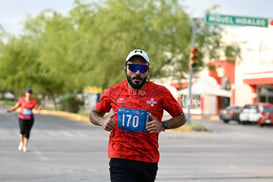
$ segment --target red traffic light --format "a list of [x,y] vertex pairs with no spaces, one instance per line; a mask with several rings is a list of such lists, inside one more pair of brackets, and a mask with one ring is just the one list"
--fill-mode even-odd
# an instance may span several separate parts
[[270,20],[269,23],[272,27],[273,25],[273,20]]
[[191,48],[191,52],[193,55],[197,55],[198,51],[197,49],[193,48],[192,50]]
[[189,61],[190,65],[189,64],[190,68],[194,68],[197,67],[197,58],[198,50],[195,48],[191,48],[190,53],[190,63]]

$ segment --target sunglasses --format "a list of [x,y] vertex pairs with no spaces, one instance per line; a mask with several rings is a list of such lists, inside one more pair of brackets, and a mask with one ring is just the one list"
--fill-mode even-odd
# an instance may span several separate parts
[[135,73],[139,70],[142,74],[147,72],[148,68],[149,68],[148,65],[144,65],[134,64],[127,64],[130,71],[134,73]]

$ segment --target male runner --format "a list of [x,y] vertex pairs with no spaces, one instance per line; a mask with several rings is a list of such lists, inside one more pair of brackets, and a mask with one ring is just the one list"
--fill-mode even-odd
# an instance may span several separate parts
[[[105,130],[110,132],[108,151],[108,155],[110,159],[110,174],[111,182],[154,182],[157,174],[159,157],[158,144],[158,136],[161,131],[182,126],[187,121],[179,104],[166,88],[146,80],[151,70],[149,57],[145,51],[137,49],[129,53],[125,61],[124,71],[128,79],[118,84],[110,87],[102,96],[100,100],[90,114],[90,120],[93,124],[102,126]],[[166,110],[173,118],[162,122],[163,111]],[[107,118],[103,116],[112,109],[114,114]]]

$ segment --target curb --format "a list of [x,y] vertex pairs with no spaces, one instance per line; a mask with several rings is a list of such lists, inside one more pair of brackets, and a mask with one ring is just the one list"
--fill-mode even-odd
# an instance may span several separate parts
[[192,119],[201,120],[216,120],[214,121],[219,120],[220,120],[218,115],[192,115],[191,117]]
[[[39,114],[46,115],[50,115],[63,117],[68,119],[81,122],[90,123],[89,118],[90,117],[83,116],[78,114],[72,113],[61,111],[57,111],[45,110],[43,109],[39,112],[41,113],[38,113],[34,111],[35,116],[36,115]],[[0,101],[0,105],[4,107],[5,108],[9,108],[3,104],[5,103],[4,101]],[[20,112],[20,108],[15,111],[16,112]]]
[[[78,114],[72,113],[61,111],[54,111],[46,110],[42,110],[41,109],[40,114],[46,115],[50,115],[59,116],[73,120],[81,122],[90,123],[89,118],[90,117],[83,116]],[[212,120],[216,121],[219,120],[219,116],[217,115],[192,115],[191,118],[197,120]]]
[[72,113],[61,111],[52,111],[46,110],[42,110],[41,109],[40,114],[47,115],[61,116],[62,117],[76,121],[87,123],[90,123],[89,118],[84,116],[82,116],[78,114]]
[[[40,114],[47,115],[59,116],[65,118],[78,122],[88,123],[92,125],[93,125],[89,120],[89,118],[84,116],[82,116],[78,114],[72,113],[61,111],[56,111],[42,110],[41,109]],[[199,131],[193,129],[193,127],[185,125],[184,125],[180,127],[175,129],[170,129],[165,132],[205,132],[210,131],[205,128]]]

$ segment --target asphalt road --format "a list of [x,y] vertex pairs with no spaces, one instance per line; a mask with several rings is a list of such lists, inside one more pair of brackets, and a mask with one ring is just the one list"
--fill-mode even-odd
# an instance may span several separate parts
[[[53,116],[37,115],[31,135],[29,149],[26,153],[17,151],[18,142],[19,144],[17,113],[6,114],[0,106],[0,182],[73,182],[77,181],[86,182],[102,182],[109,181],[107,150],[108,138],[109,133],[96,126],[93,126],[87,123],[81,123]],[[172,132],[168,131],[160,134],[160,148],[161,156],[157,178],[156,182],[219,182],[273,182],[273,127],[262,127],[251,125],[239,125],[236,123],[225,124],[219,121],[192,121],[201,123],[212,131],[198,133]]]

